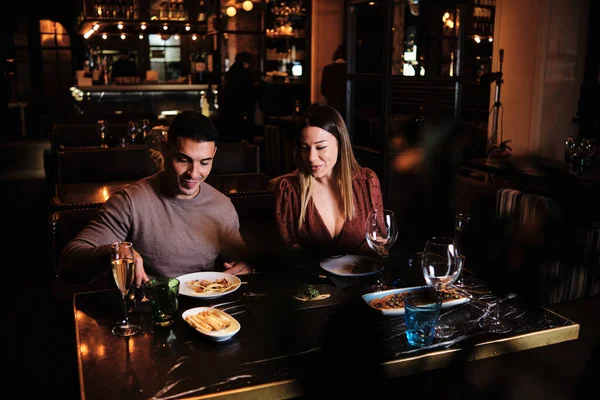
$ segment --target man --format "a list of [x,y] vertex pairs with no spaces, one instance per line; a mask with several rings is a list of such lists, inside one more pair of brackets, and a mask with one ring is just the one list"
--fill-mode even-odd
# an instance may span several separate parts
[[211,170],[216,150],[217,132],[210,120],[199,112],[187,111],[176,116],[170,126],[167,140],[160,145],[165,167],[162,171],[133,183],[119,190],[109,198],[89,224],[72,240],[64,248],[58,267],[59,276],[64,280],[82,282],[90,281],[110,271],[110,244],[116,241],[131,241],[135,249],[135,282],[137,286],[155,276],[177,276],[189,273],[215,269],[216,260],[219,256],[224,260],[223,267],[228,273],[237,274],[250,273],[251,269],[246,263],[237,261],[246,253],[246,247],[239,232],[239,221],[237,213],[229,198],[204,182]]
[[321,94],[325,97],[327,104],[336,109],[342,116],[345,120],[346,96],[346,76],[345,45],[338,45],[338,47],[331,57],[333,62],[325,66],[322,73],[321,86]]
[[136,63],[132,61],[129,57],[129,52],[125,49],[121,49],[120,51],[118,60],[112,64],[111,74],[111,78],[128,77],[138,77],[139,74]]

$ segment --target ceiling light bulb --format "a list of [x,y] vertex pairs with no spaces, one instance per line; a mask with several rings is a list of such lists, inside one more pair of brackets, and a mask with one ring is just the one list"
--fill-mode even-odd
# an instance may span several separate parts
[[106,40],[108,36],[106,33],[103,33],[102,35],[102,39]]
[[237,11],[235,7],[231,6],[229,6],[226,10],[226,12],[227,16],[232,17],[234,17],[236,15]]
[[164,31],[168,30],[168,25],[166,24],[163,25],[163,30],[166,30]]
[[195,34],[192,35],[192,39],[193,41],[197,40],[197,35]]
[[246,11],[251,11],[253,9],[253,5],[252,1],[248,0],[245,0],[242,4],[242,8]]
[[118,29],[122,30],[123,28],[123,23],[119,22],[117,26],[118,28]]
[[186,31],[190,31],[191,28],[189,23],[186,23],[185,28]]
[[141,23],[141,26],[140,26],[142,30],[146,30],[147,26],[146,23]]
[[120,36],[121,39],[124,40],[125,40],[126,36],[123,32]]
[[143,39],[144,37],[144,36],[141,32],[138,37],[140,38],[138,39]]

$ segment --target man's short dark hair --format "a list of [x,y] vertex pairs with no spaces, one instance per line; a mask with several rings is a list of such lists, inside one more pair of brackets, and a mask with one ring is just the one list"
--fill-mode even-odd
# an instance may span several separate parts
[[218,132],[210,119],[199,112],[195,111],[185,111],[175,116],[169,127],[168,138],[169,145],[175,144],[175,139],[179,137],[189,138],[199,142],[217,142],[218,138]]

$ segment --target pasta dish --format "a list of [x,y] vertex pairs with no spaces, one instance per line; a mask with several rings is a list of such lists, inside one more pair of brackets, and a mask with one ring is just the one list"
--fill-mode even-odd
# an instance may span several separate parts
[[240,285],[240,283],[232,284],[225,278],[222,278],[215,281],[209,281],[204,279],[200,280],[193,280],[186,282],[189,287],[195,292],[200,294],[209,293],[221,293],[229,291]]
[[[383,297],[374,299],[369,302],[371,306],[377,309],[383,310],[384,309],[393,309],[404,308],[404,299],[415,292],[413,290],[397,293],[391,294]],[[462,298],[462,296],[456,292],[450,291],[445,291],[441,292],[442,302],[446,302]]]

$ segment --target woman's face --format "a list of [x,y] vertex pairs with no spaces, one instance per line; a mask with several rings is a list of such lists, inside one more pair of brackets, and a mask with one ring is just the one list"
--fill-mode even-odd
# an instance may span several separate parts
[[303,129],[300,136],[300,152],[301,158],[307,169],[315,179],[331,178],[333,174],[333,170],[338,158],[338,141],[332,134],[318,127],[311,126]]

